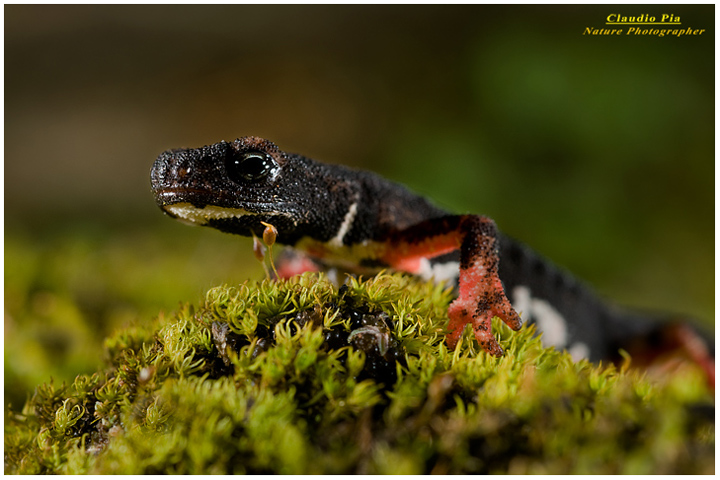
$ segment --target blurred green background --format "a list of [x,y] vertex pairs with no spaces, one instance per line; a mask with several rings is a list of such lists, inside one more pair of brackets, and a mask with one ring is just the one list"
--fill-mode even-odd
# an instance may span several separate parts
[[[281,148],[325,161],[372,169],[429,196],[450,210],[488,214],[504,230],[594,285],[603,295],[631,306],[686,313],[714,327],[714,6],[374,6],[57,6],[5,5],[5,401],[18,409],[35,385],[52,377],[59,382],[98,368],[103,338],[114,329],[145,322],[185,301],[198,301],[208,287],[262,276],[248,241],[165,219],[153,202],[148,173],[155,157],[168,147],[194,147],[251,134],[273,139]],[[582,36],[585,27],[602,27],[609,13],[680,16],[683,26],[707,29],[704,35],[691,37]]]

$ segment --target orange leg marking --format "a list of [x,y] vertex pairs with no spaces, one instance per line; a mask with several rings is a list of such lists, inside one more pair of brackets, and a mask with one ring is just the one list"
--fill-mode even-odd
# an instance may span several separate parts
[[461,261],[459,280],[459,297],[449,306],[449,333],[447,339],[448,345],[454,349],[467,323],[472,325],[477,340],[484,350],[493,355],[500,356],[504,352],[492,334],[491,320],[496,315],[514,330],[518,330],[522,323],[506,296],[498,274],[498,257],[495,224],[490,220],[482,216],[465,215],[445,217],[424,222],[391,236],[381,260],[395,269],[417,273],[420,258],[431,258],[460,249]]

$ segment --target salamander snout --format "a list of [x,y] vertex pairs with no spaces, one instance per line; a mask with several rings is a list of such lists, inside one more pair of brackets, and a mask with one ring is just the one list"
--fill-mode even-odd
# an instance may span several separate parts
[[194,149],[180,149],[168,150],[160,154],[155,161],[151,170],[150,178],[152,191],[159,206],[188,201],[210,203],[215,194],[220,188],[223,181],[221,171],[218,167],[220,159],[226,158],[229,146],[226,142]]

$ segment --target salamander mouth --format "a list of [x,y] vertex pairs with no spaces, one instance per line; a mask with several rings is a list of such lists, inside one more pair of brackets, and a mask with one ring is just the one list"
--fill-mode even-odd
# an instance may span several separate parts
[[[165,206],[180,203],[191,203],[197,205],[215,203],[210,201],[212,200],[217,201],[217,195],[202,189],[188,188],[174,188],[167,188],[154,190],[154,194],[156,202],[163,209]],[[202,202],[198,201],[202,198]]]
[[202,209],[210,206],[218,209],[237,210],[244,211],[244,214],[259,214],[276,209],[278,207],[259,202],[240,202],[235,198],[224,195],[203,189],[182,187],[173,187],[169,188],[159,189],[154,191],[156,203],[163,209],[166,210],[170,207],[180,204],[188,204],[198,209]]
[[228,208],[209,205],[202,207],[198,207],[190,203],[180,202],[162,206],[163,210],[171,216],[188,223],[200,225],[206,225],[215,220],[227,219],[245,217],[259,214],[240,208]]
[[281,233],[284,244],[292,237],[287,236],[294,230],[296,224],[293,216],[285,212],[270,211],[257,213],[240,208],[230,208],[207,205],[203,207],[198,207],[189,203],[180,202],[161,207],[167,214],[186,224],[198,226],[208,226],[226,232],[248,236],[253,234],[261,237],[267,223],[274,225]]
[[260,216],[266,218],[279,217],[291,217],[290,213],[279,210],[280,205],[276,204],[245,202],[240,203],[200,189],[176,188],[169,188],[154,192],[157,205],[166,213],[172,217],[189,224],[198,225],[207,225],[214,221],[235,219]]

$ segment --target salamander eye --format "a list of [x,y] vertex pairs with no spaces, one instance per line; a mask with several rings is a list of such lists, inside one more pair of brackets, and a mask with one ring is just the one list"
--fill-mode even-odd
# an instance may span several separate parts
[[277,171],[278,165],[271,155],[260,151],[249,151],[238,156],[234,156],[228,159],[226,164],[228,175],[232,181],[257,181]]

